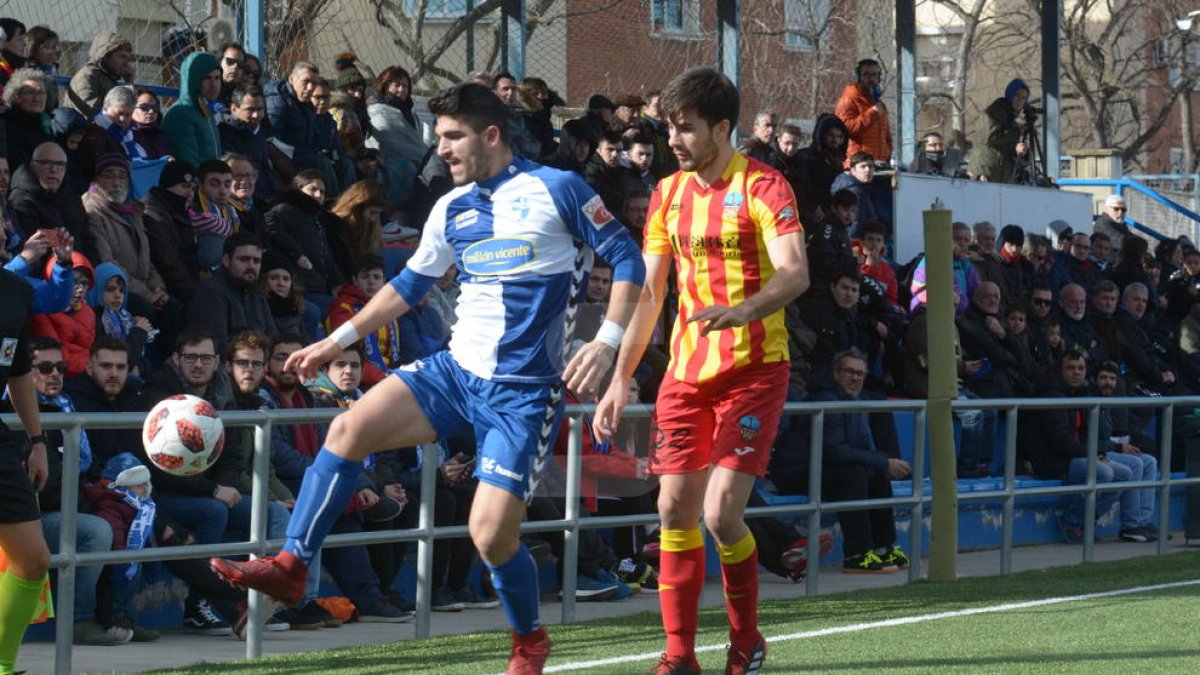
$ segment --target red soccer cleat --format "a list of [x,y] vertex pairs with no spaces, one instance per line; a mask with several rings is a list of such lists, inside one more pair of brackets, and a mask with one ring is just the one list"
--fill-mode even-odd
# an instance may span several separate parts
[[745,650],[732,646],[728,647],[725,675],[754,675],[760,672],[767,653],[767,647],[765,641],[760,641],[753,646]]
[[[780,563],[788,571],[788,577],[795,582],[803,581],[806,577],[807,567],[807,539],[802,537],[794,541],[780,557]],[[823,556],[829,553],[833,547],[833,536],[827,533],[819,535],[819,554]]]
[[512,648],[506,675],[542,675],[545,662],[548,657],[552,643],[544,626],[523,636],[513,632]]
[[288,551],[283,551],[277,556],[266,556],[253,560],[241,562],[218,558],[210,558],[210,567],[218,576],[231,585],[240,589],[260,591],[286,606],[294,606],[301,602],[304,597],[308,567]]
[[665,653],[656,665],[649,671],[650,675],[701,675],[701,669],[694,655],[687,657],[668,657]]

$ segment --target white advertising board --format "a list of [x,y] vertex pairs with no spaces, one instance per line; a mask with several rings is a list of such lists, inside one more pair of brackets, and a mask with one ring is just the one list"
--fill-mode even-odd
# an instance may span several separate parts
[[953,213],[953,220],[971,224],[985,220],[993,224],[998,232],[1006,224],[1020,224],[1028,233],[1044,234],[1046,225],[1055,220],[1064,220],[1076,230],[1091,233],[1092,213],[1092,195],[1063,190],[952,179],[900,172],[894,194],[894,260],[901,264],[925,250],[922,213],[938,199]]

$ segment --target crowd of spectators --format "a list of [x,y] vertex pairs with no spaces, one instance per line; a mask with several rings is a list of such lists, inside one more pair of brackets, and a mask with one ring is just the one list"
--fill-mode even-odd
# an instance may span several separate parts
[[[411,77],[399,64],[373,75],[348,53],[330,71],[302,60],[276,81],[238,43],[191,54],[181,64],[179,96],[167,107],[157,93],[133,85],[131,40],[112,32],[95,36],[85,64],[64,88],[57,85],[57,37],[52,30],[3,19],[9,69],[1,69],[0,179],[3,263],[36,289],[33,360],[44,410],[144,411],[166,396],[185,392],[207,399],[217,410],[346,407],[389,371],[443,349],[452,330],[457,292],[454,268],[408,313],[348,350],[311,384],[282,369],[288,355],[353,317],[397,270],[395,244],[417,234],[434,200],[451,188],[446,166],[427,141],[428,128],[415,112]],[[1145,240],[1124,226],[1125,202],[1113,196],[1097,225],[1053,223],[1043,238],[1037,224],[954,226],[961,397],[1124,395],[1155,396],[1200,390],[1200,253],[1188,241],[1163,241],[1150,256]],[[833,113],[820,115],[807,145],[802,131],[767,109],[756,116],[743,152],[779,170],[792,185],[806,229],[812,288],[788,307],[792,399],[841,400],[926,395],[924,260],[891,260],[889,211],[879,212],[873,172],[893,154],[878,62],[863,60]],[[135,430],[85,432],[81,482],[96,515],[80,514],[78,551],[244,539],[248,527],[252,437],[231,433],[222,458],[198,477],[172,477],[148,463]],[[473,74],[511,108],[511,142],[520,154],[583,176],[639,242],[657,181],[678,168],[654,91],[588,97],[583,115],[555,128],[550,111],[565,103],[542,79]],[[890,481],[908,476],[889,416],[844,416],[827,419],[824,481],[831,499],[890,495]],[[333,532],[414,527],[422,453],[400,447],[376,458]],[[406,550],[402,544],[328,549],[323,563],[364,621],[407,621],[414,608],[393,585]],[[130,592],[153,569],[83,569],[76,577],[76,640],[91,645],[155,639],[128,615]],[[616,447],[587,447],[585,513],[652,512],[643,430],[621,435]],[[606,542],[589,529],[580,557],[581,599],[620,597],[653,585],[654,532],[628,527]],[[323,424],[273,425],[268,537],[282,538],[303,474],[322,444]],[[244,599],[185,561],[167,566],[189,585],[184,626],[202,634],[241,634]],[[843,514],[847,571],[890,572],[906,565],[887,510]],[[1102,478],[1153,477],[1153,440],[1143,434],[1145,415],[1139,408],[1105,416]],[[466,538],[435,545],[435,611],[495,607],[487,586],[467,583],[475,552]],[[457,438],[440,445],[435,523],[463,525],[472,500],[474,448]],[[1023,469],[1076,481],[1087,414],[1023,422],[1020,429],[1050,427],[1063,442],[1030,443]],[[976,477],[989,471],[996,414],[964,411],[959,474]],[[772,519],[754,524],[762,549],[779,552],[763,563],[782,576],[803,579],[803,537]],[[773,477],[780,493],[807,490],[807,431],[798,423],[782,432]],[[320,628],[341,623],[318,603],[320,565],[315,565],[304,604],[278,614],[267,627]],[[587,339],[602,322],[612,273],[599,264],[582,294],[576,338]],[[652,403],[666,365],[668,316],[637,372],[637,398]],[[1141,542],[1156,535],[1146,510],[1154,494],[1144,490],[1123,501],[1122,537]],[[956,177],[962,170],[934,132],[912,170]],[[539,494],[531,517],[560,518],[564,492]],[[57,519],[46,517],[47,541],[57,543]],[[1175,438],[1200,435],[1187,418]],[[53,515],[57,496],[47,492],[42,507]],[[1074,537],[1079,517],[1070,513],[1063,521]]]

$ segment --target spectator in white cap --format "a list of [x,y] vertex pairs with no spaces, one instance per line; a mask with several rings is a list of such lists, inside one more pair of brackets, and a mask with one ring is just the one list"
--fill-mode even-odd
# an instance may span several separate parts
[[1111,255],[1114,260],[1119,254],[1123,239],[1130,236],[1135,236],[1131,231],[1125,220],[1127,210],[1125,200],[1120,195],[1112,194],[1106,197],[1104,204],[1104,212],[1094,221],[1093,232],[1107,235],[1111,244]]

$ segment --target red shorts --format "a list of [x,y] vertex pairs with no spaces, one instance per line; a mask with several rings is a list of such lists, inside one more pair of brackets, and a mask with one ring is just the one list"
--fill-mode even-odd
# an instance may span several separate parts
[[648,470],[655,474],[679,474],[705,470],[712,464],[761,477],[765,474],[787,394],[790,366],[788,362],[747,365],[700,384],[685,383],[667,375],[659,391],[655,412],[654,444]]

